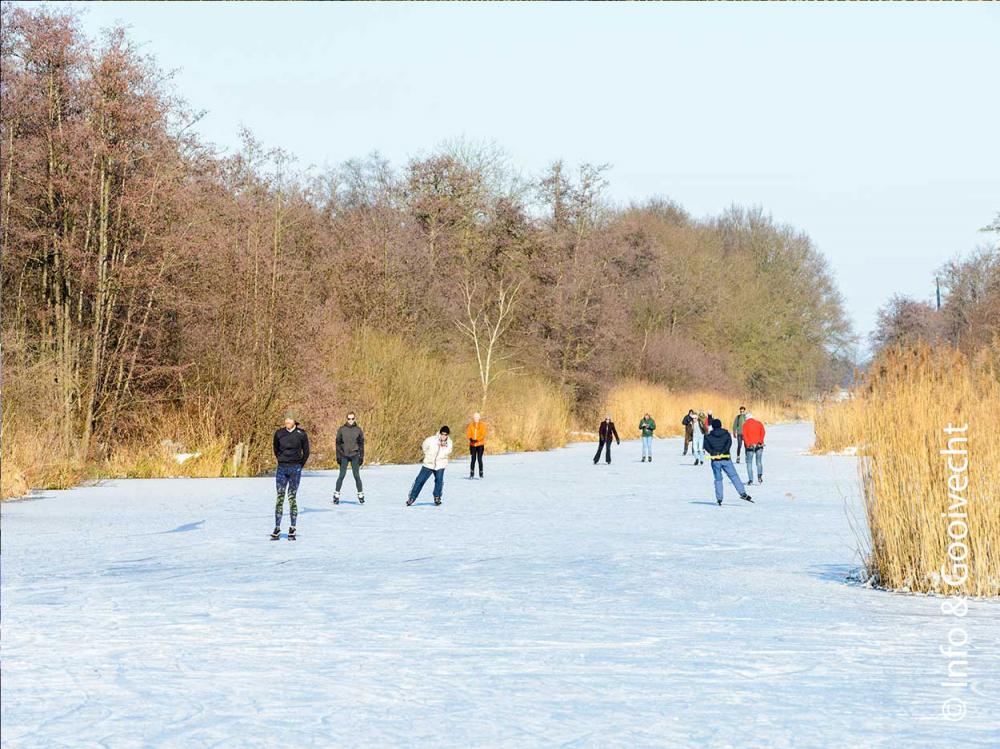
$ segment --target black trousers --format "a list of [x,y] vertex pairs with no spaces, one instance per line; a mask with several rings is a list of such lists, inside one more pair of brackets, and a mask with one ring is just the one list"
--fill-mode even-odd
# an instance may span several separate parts
[[600,440],[597,452],[594,458],[595,463],[599,461],[602,450],[605,452],[605,458],[607,463],[611,463],[611,453],[610,451],[612,440],[613,439],[609,438],[606,440]]
[[477,462],[478,460],[479,472],[481,477],[483,474],[483,458],[485,445],[481,445],[477,446],[470,446],[470,456],[471,460],[470,467],[470,475],[474,473]]
[[343,457],[339,459],[339,463],[340,469],[338,479],[336,483],[336,491],[340,492],[348,469],[350,465],[356,485],[357,492],[363,492],[363,487],[359,472],[361,460],[359,455],[348,457]]

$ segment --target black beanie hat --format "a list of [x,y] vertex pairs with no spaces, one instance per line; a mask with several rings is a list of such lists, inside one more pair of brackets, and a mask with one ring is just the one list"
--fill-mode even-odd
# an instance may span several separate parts
[[714,429],[718,429],[722,427],[722,424],[720,419],[713,419],[711,423],[711,425]]
[[440,427],[439,433],[446,434],[450,434],[450,429],[447,425]]

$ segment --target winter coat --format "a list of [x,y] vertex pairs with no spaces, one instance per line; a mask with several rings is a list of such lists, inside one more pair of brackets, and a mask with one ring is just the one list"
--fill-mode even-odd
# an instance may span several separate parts
[[730,433],[726,430],[721,428],[714,428],[705,436],[703,446],[706,453],[708,453],[712,460],[719,460],[728,459],[732,444],[732,438]]
[[685,428],[685,436],[689,438],[693,437],[695,416],[694,417],[689,414],[682,419],[682,424]]
[[764,424],[755,418],[748,418],[745,422],[742,429],[744,445],[748,448],[752,448],[764,445],[765,431]]
[[273,451],[279,465],[297,465],[304,466],[310,455],[310,449],[308,437],[305,431],[297,426],[291,431],[281,426],[275,433],[273,439]]
[[742,428],[747,418],[746,414],[738,414],[735,418],[733,423],[732,432],[734,435],[738,435],[742,436]]
[[706,419],[697,418],[695,422],[702,435],[707,435],[711,429],[706,417]]
[[423,458],[423,465],[432,470],[438,470],[443,469],[447,466],[449,457],[453,448],[453,442],[449,436],[446,445],[442,446],[439,442],[439,437],[435,434],[425,439],[422,444]]
[[478,447],[484,445],[487,433],[487,428],[486,423],[482,421],[479,422],[471,421],[467,428],[467,437],[470,442],[470,446]]
[[336,456],[338,463],[357,456],[363,464],[364,460],[364,433],[359,425],[347,423],[339,427],[336,437]]
[[620,439],[613,422],[602,421],[599,428],[599,437],[602,442],[609,441],[613,439],[620,443]]
[[647,419],[640,420],[639,428],[643,437],[647,437],[652,436],[656,428],[655,420],[651,418]]

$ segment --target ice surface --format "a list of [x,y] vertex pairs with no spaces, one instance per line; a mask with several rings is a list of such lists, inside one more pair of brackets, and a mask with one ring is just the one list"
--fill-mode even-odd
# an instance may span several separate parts
[[[468,481],[465,462],[455,461],[447,471],[443,507],[432,506],[429,483],[414,508],[403,507],[416,465],[364,470],[366,505],[358,506],[349,479],[339,508],[330,504],[334,475],[308,471],[300,490],[299,541],[268,540],[273,518],[273,479],[119,480],[3,505],[2,723],[4,747],[535,747],[1000,747],[1000,606],[978,601],[960,623],[968,633],[969,687],[946,688],[948,661],[939,651],[957,620],[941,613],[941,599],[883,593],[843,581],[859,562],[853,522],[861,524],[854,458],[801,455],[813,439],[809,424],[769,429],[765,486],[754,488],[755,506],[740,502],[727,482],[725,505],[715,506],[710,469],[680,458],[680,440],[656,440],[654,463],[642,465],[638,441],[614,449],[612,466],[591,464],[595,444],[581,444],[547,453],[486,456],[486,481]],[[952,695],[966,700],[969,714],[959,722],[941,720],[941,703]]]

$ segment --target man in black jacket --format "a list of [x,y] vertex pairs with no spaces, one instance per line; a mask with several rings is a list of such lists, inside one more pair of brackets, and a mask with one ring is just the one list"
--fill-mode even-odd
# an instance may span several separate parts
[[601,422],[599,429],[599,447],[593,461],[595,465],[599,462],[602,450],[605,450],[606,463],[610,464],[611,460],[610,447],[613,438],[620,446],[620,440],[610,415],[607,415],[604,421]]
[[725,472],[743,500],[752,502],[752,498],[747,494],[731,460],[730,451],[732,444],[732,438],[729,432],[723,428],[720,419],[712,419],[711,424],[712,429],[704,438],[704,450],[710,457],[714,478],[715,492],[717,504],[721,506],[723,498],[723,486],[722,473]]
[[275,506],[275,527],[270,538],[277,540],[280,535],[280,527],[286,490],[289,504],[290,524],[288,535],[290,540],[294,539],[296,534],[297,507],[296,496],[301,477],[302,469],[309,457],[310,451],[308,437],[305,431],[300,428],[293,415],[289,413],[285,416],[284,426],[276,431],[273,438],[273,451],[277,461],[276,480],[277,498]]
[[333,497],[333,504],[339,504],[342,486],[348,467],[351,467],[356,486],[359,505],[364,503],[363,485],[359,473],[359,469],[364,459],[364,432],[356,422],[356,416],[353,412],[349,412],[346,417],[346,423],[339,428],[336,437],[336,456],[340,470]]

